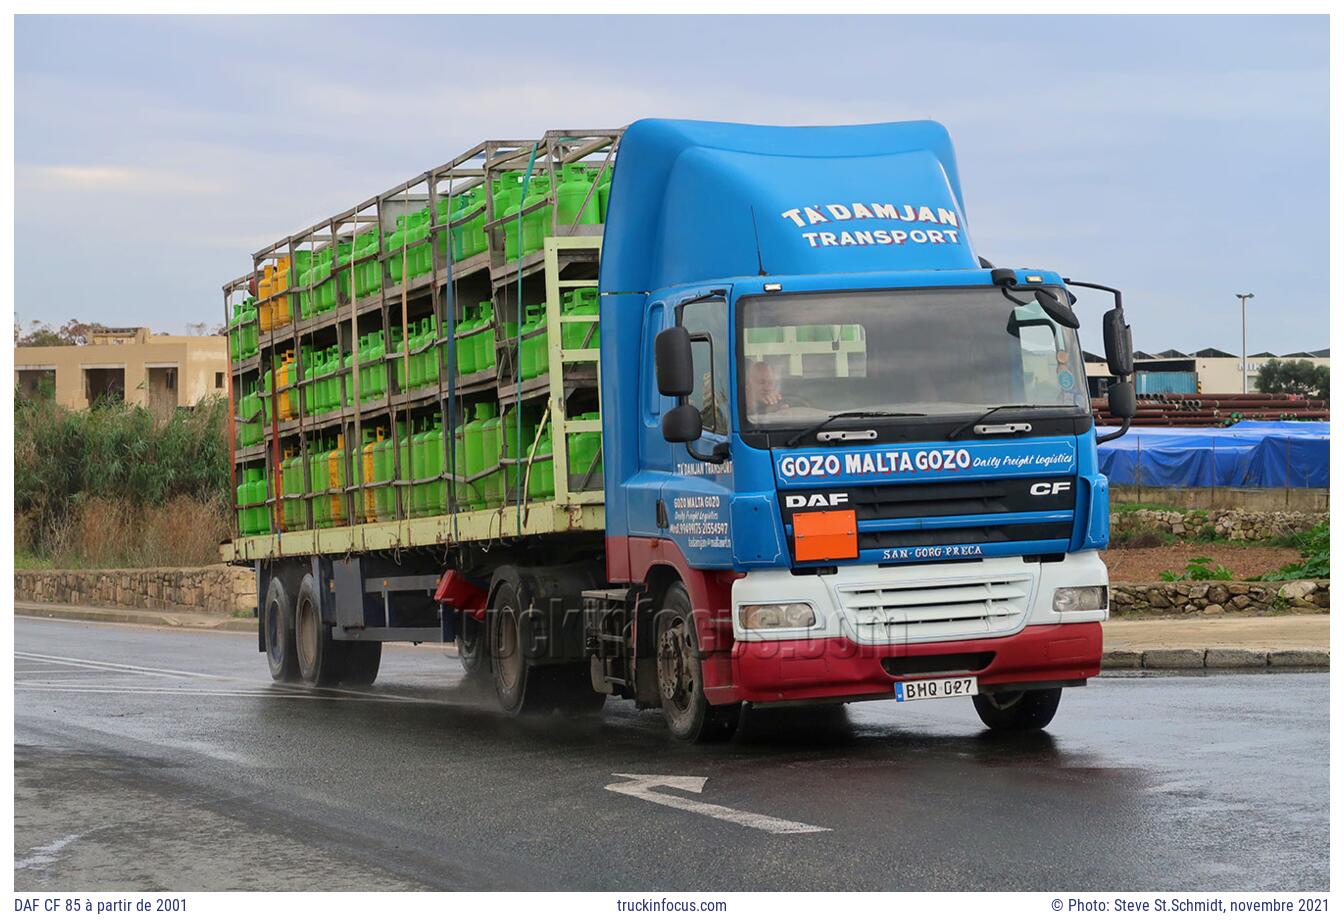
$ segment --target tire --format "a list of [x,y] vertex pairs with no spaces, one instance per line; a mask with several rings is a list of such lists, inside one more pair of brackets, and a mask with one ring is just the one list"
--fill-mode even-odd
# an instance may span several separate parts
[[539,709],[539,698],[543,695],[539,670],[528,662],[523,652],[521,621],[524,609],[517,586],[512,581],[504,580],[496,588],[488,616],[489,649],[496,694],[500,706],[506,714],[516,716]]
[[590,674],[590,666],[586,663],[557,665],[548,669],[551,673],[551,677],[557,709],[564,715],[572,717],[586,717],[595,715],[601,711],[605,704],[608,695],[594,691]]
[[983,723],[992,731],[1015,732],[1034,731],[1043,729],[1050,724],[1056,713],[1062,693],[1061,687],[1000,694],[982,693],[973,697],[974,706]]
[[263,615],[265,619],[264,626],[264,637],[268,666],[273,680],[277,682],[293,682],[299,678],[294,628],[294,606],[287,590],[280,578],[272,577],[268,587]]
[[490,668],[488,633],[486,624],[463,612],[459,617],[459,625],[457,646],[459,659],[466,674],[469,679],[483,679],[488,675]]
[[381,661],[382,641],[340,641],[339,645],[344,646],[345,672],[341,681],[342,685],[367,687],[373,684],[377,678]]
[[295,604],[294,625],[295,646],[299,673],[303,682],[311,686],[324,687],[338,684],[345,677],[348,644],[334,639],[331,634],[331,627],[322,622],[320,593],[313,575],[309,574],[302,579]]
[[690,598],[684,586],[678,583],[671,586],[664,595],[661,612],[657,619],[656,660],[658,684],[664,717],[670,732],[676,738],[694,743],[709,743],[728,740],[737,729],[741,711],[740,703],[713,707],[704,696],[701,663]]

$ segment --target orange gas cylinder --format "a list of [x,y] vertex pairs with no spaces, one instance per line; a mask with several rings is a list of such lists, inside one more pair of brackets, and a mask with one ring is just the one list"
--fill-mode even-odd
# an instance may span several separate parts
[[345,496],[344,489],[346,485],[345,472],[345,462],[343,434],[338,434],[335,449],[329,454],[329,488],[336,491],[330,496],[331,522],[333,526],[342,526],[347,524]]
[[373,432],[368,431],[364,432],[365,442],[362,448],[362,483],[364,484],[361,522],[377,522],[376,495],[376,490],[369,488],[368,484],[376,481],[374,466],[374,456],[375,446],[385,438],[384,429],[378,426]]
[[274,376],[276,390],[277,412],[280,420],[290,420],[294,418],[293,403],[290,386],[294,383],[294,373],[295,363],[293,350],[284,352],[284,357]]

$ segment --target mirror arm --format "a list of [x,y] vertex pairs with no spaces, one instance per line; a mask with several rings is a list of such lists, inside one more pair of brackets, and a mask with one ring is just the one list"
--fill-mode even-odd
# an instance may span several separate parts
[[1128,432],[1131,422],[1131,418],[1122,418],[1120,426],[1114,431],[1108,434],[1097,436],[1097,444],[1101,444],[1119,438]]
[[700,451],[694,446],[694,442],[685,444],[688,454],[698,461],[718,465],[728,459],[730,451],[727,442],[718,442],[710,453],[706,454]]

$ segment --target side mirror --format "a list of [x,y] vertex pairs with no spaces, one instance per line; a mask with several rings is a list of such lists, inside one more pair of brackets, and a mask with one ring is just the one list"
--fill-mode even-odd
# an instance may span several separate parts
[[1124,378],[1130,376],[1134,370],[1134,364],[1131,333],[1129,325],[1125,321],[1123,311],[1118,306],[1106,312],[1102,317],[1104,350],[1110,375]]
[[703,421],[699,409],[687,402],[673,408],[662,416],[662,432],[665,440],[671,443],[690,443],[699,439],[703,431]]
[[1136,414],[1136,395],[1133,381],[1121,380],[1111,385],[1107,392],[1109,414],[1115,418],[1130,419]]
[[1069,305],[1061,301],[1051,293],[1043,289],[1036,289],[1035,298],[1049,317],[1059,324],[1068,328],[1077,329],[1081,326],[1075,313]]
[[689,396],[693,391],[693,360],[690,334],[683,326],[675,326],[659,333],[655,340],[655,366],[657,383],[660,394],[681,398]]

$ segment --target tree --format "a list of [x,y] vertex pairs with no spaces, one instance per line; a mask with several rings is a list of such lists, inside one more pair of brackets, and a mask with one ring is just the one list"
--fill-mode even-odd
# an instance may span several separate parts
[[1262,365],[1257,384],[1259,391],[1267,393],[1285,393],[1322,399],[1329,399],[1329,367],[1318,366],[1307,360],[1282,361],[1278,359],[1270,359]]
[[17,320],[14,326],[15,346],[24,347],[83,345],[88,344],[90,334],[96,327],[92,324],[85,323],[76,319],[72,319],[54,329],[44,322],[36,320],[29,321],[26,332]]

